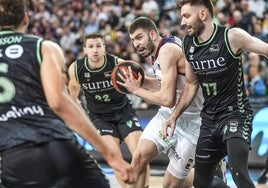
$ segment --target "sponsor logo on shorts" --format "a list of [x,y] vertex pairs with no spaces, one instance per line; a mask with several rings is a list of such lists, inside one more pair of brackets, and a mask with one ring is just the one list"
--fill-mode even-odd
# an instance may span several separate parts
[[141,123],[140,125],[139,121],[137,117],[133,117],[134,125],[135,123],[136,127],[141,127]]
[[232,133],[237,132],[238,122],[236,121],[230,121],[230,129],[229,127],[230,132],[234,132]]
[[133,121],[132,120],[128,120],[126,123],[128,127],[132,128],[133,125]]
[[[174,144],[174,142],[170,139],[169,138],[171,137],[166,137],[168,138],[163,139],[163,142],[169,147],[173,146]],[[160,131],[159,130],[158,135],[162,140],[163,134],[163,133],[164,132]]]
[[185,167],[186,169],[190,169],[190,168],[192,165],[194,161],[193,159],[188,159],[188,161]]
[[181,158],[177,152],[175,151],[175,147],[173,146],[171,146],[170,149],[174,157],[178,162]]

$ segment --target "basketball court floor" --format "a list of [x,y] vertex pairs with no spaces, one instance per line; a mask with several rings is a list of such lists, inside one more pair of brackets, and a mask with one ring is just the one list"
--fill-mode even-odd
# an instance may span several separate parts
[[[267,129],[267,125],[268,119],[266,119],[265,119],[264,123],[255,121],[254,125],[254,129],[258,134],[254,133],[254,138],[252,143],[253,147],[250,158],[252,169],[249,165],[249,171],[251,178],[256,186],[256,188],[268,188],[268,181],[264,184],[258,184],[257,180],[260,176],[265,164],[266,157],[265,156],[268,150],[267,149],[268,137],[267,135],[268,131],[264,131]],[[164,158],[166,157],[161,155],[156,158],[156,162],[152,163],[150,174],[151,174],[150,179],[150,188],[162,188],[163,177],[166,167],[168,161]],[[90,151],[92,155],[99,163],[104,172],[110,180],[111,188],[120,188],[120,187],[115,178],[113,170],[109,167],[107,165],[101,156],[96,151],[92,150],[92,147],[87,148],[87,143],[82,143],[83,146]],[[141,125],[146,125],[150,119],[156,111],[155,109],[151,109],[153,110],[138,111],[138,115],[140,118]],[[226,176],[227,180],[227,184],[228,184],[230,188],[236,188],[236,187],[233,181],[230,173],[227,168]],[[129,161],[130,159],[130,154],[127,150],[125,145],[122,143],[122,151],[126,160]],[[268,106],[264,114],[265,118],[267,118]],[[262,125],[258,127],[258,123]]]
[[[151,169],[150,184],[150,188],[162,188],[162,184],[164,172],[165,170],[165,166],[160,166],[156,167],[152,167]],[[116,180],[114,175],[113,170],[105,165],[101,165],[103,170],[109,179],[110,180],[111,188],[120,188],[120,187]],[[268,188],[268,182],[267,180],[266,184],[259,184],[257,183],[257,179],[259,178],[261,170],[259,169],[250,169],[250,175],[256,186],[256,188]],[[231,188],[236,188],[236,187],[232,179],[230,172],[227,169],[227,175],[226,173],[227,181],[227,182],[230,187]]]

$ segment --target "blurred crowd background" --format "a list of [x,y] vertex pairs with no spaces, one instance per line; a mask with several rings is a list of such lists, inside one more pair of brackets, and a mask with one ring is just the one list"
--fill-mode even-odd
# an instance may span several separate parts
[[[152,76],[153,72],[151,68],[151,59],[142,57],[137,54],[128,36],[127,30],[128,26],[133,19],[139,16],[146,16],[154,20],[162,35],[175,35],[182,39],[186,33],[186,29],[180,26],[181,17],[180,11],[177,7],[178,0],[28,0],[29,4],[28,13],[31,23],[28,28],[28,33],[37,35],[46,39],[54,41],[60,45],[64,51],[68,65],[75,60],[84,56],[82,48],[84,35],[89,33],[98,32],[105,36],[106,48],[107,52],[118,56],[125,59],[130,59],[142,64],[148,76]],[[261,40],[268,42],[268,0],[212,0],[215,5],[214,16],[215,23],[231,27],[240,27]],[[268,59],[257,54],[243,52],[244,77],[249,97],[252,98],[252,102],[264,104],[267,100],[268,94]],[[134,108],[147,108],[151,105],[142,101],[136,97],[130,96],[134,103]]]

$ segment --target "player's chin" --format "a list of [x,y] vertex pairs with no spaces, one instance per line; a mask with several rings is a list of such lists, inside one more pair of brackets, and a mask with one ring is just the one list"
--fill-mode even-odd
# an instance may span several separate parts
[[139,54],[144,57],[147,57],[151,54],[146,53],[146,50],[142,50],[138,51]]
[[195,33],[193,29],[188,29],[187,32],[189,36],[194,36]]

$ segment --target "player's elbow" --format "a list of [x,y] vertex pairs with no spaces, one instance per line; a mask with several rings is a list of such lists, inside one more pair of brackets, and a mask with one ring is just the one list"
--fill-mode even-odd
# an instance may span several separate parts
[[162,106],[165,106],[171,108],[176,104],[176,100],[172,99],[165,99],[163,102]]
[[63,109],[65,108],[65,104],[66,104],[64,99],[66,98],[63,96],[59,97],[61,96],[55,96],[52,98],[48,98],[47,101],[49,106],[55,113],[59,112]]
[[49,104],[49,106],[52,110],[53,111],[56,113],[61,111],[61,110],[64,106],[61,101],[55,101],[55,100],[52,102],[47,103]]

